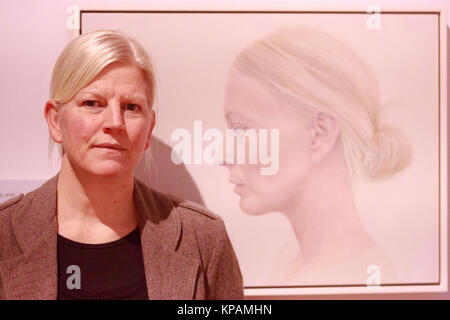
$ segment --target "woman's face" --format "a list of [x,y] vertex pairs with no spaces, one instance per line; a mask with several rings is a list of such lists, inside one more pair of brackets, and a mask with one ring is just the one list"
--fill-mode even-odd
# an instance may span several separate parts
[[132,173],[144,150],[148,148],[154,123],[154,114],[148,103],[144,78],[141,70],[135,65],[113,63],[105,68],[92,82],[77,93],[74,98],[60,107],[58,120],[61,138],[66,155],[74,167],[84,170],[92,174],[104,176]]
[[[279,171],[273,175],[261,175],[261,164],[236,164],[236,157],[233,165],[228,166],[230,172],[229,179],[231,183],[235,184],[235,191],[240,197],[240,207],[244,212],[255,215],[273,211],[287,212],[296,206],[301,197],[308,180],[308,173],[311,167],[310,134],[305,120],[293,106],[283,106],[281,100],[262,84],[235,71],[231,71],[228,81],[225,96],[225,114],[229,128],[235,129],[267,129],[270,137],[270,129],[279,129]],[[272,153],[268,142],[268,154]]]

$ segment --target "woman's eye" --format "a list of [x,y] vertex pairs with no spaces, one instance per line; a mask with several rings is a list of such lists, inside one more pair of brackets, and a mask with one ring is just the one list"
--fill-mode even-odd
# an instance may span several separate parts
[[129,111],[137,111],[139,107],[137,104],[129,104],[131,103],[125,105],[125,109]]
[[98,102],[94,100],[87,100],[83,102],[82,105],[93,108],[94,107],[95,107],[99,106]]
[[241,124],[232,124],[231,126],[231,130],[232,129],[236,131],[244,132],[249,129],[249,127],[245,125]]

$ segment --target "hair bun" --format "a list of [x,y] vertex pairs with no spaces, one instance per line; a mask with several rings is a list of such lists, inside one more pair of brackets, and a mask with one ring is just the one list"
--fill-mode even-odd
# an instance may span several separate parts
[[373,145],[373,157],[366,164],[366,174],[370,177],[376,179],[385,178],[398,172],[405,168],[410,163],[412,156],[411,148],[404,136],[400,131],[388,126],[382,126],[375,131]]

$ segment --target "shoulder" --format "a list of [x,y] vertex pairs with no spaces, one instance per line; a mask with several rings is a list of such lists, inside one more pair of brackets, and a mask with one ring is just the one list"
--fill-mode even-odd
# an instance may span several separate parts
[[201,216],[207,217],[214,220],[219,217],[201,205],[194,202],[182,199],[177,196],[166,193],[161,192],[152,188],[148,186],[137,178],[135,178],[135,186],[138,190],[144,201],[148,203],[150,202],[154,205],[159,209],[164,208],[168,209],[174,207],[182,211],[195,213]]
[[183,234],[181,238],[187,243],[211,242],[207,245],[214,243],[216,238],[224,238],[225,230],[225,226],[222,218],[208,209],[201,205],[191,201],[182,199],[180,197],[158,191],[147,186],[138,180],[136,180],[140,193],[144,197],[144,202],[148,204],[148,208],[151,212],[151,216],[149,216],[152,221],[156,221],[160,225],[170,225],[174,228],[178,228]]
[[212,239],[222,234],[226,233],[223,219],[218,215],[207,208],[199,204],[192,201],[182,199],[176,196],[169,194],[163,194],[159,193],[159,195],[165,197],[176,209],[177,214],[182,222],[184,229],[191,229],[196,235],[198,241],[204,238]]
[[10,221],[15,212],[17,211],[24,198],[24,194],[19,194],[19,195],[4,202],[0,203],[0,225],[1,231],[3,234],[5,226],[6,227],[10,225],[6,223],[6,221]]
[[177,208],[191,213],[195,216],[198,216],[198,218],[209,218],[207,219],[217,220],[221,218],[205,207],[201,205],[191,201],[182,199],[176,196],[168,194],[164,194],[165,197]]
[[226,233],[224,221],[221,217],[205,207],[192,201],[181,199],[176,196],[168,194],[163,194],[173,205],[175,207],[185,229],[190,226],[196,235],[198,241],[206,240],[208,242],[213,239],[222,238]]
[[182,199],[176,196],[152,190],[157,197],[158,198],[163,198],[171,203],[171,204],[176,210],[171,214],[175,214],[181,222],[185,239],[192,237],[189,235],[194,235],[195,241],[199,247],[208,250],[207,248],[213,248],[219,242],[225,241],[228,237],[224,222],[222,218],[207,208],[201,205],[191,201]]
[[171,211],[170,208],[176,208],[175,214],[182,216],[189,215],[193,217],[194,219],[204,221],[217,221],[221,220],[221,218],[208,209],[203,206],[192,201],[186,200],[181,198],[177,196],[166,193],[161,192],[152,188],[151,188],[139,180],[135,179],[137,186],[140,191],[146,202],[152,202],[159,209],[167,209],[164,211]]
[[25,195],[21,194],[17,196],[4,202],[0,203],[0,260],[15,256],[17,253],[18,244],[12,228],[12,223],[14,215],[18,212],[24,200],[24,196]]
[[24,195],[24,194],[20,193],[22,194],[17,195],[17,196],[7,200],[4,202],[0,203],[0,212],[5,211],[6,211],[6,209],[10,207],[14,207],[17,204],[23,199]]

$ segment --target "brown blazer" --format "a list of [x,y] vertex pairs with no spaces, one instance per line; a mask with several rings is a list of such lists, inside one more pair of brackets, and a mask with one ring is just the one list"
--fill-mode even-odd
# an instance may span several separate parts
[[[134,200],[140,216],[139,224],[147,288],[149,299],[243,299],[243,282],[238,263],[222,219],[199,205],[162,194],[151,189],[135,178],[134,191]],[[0,205],[0,299],[57,299],[57,227],[56,220],[57,186],[58,174],[40,187],[24,196],[23,194]]]

